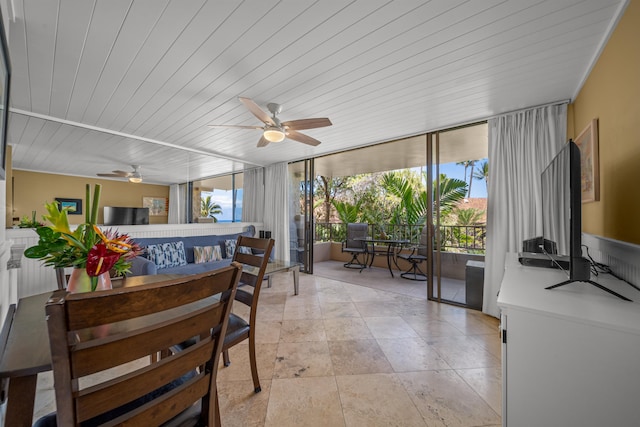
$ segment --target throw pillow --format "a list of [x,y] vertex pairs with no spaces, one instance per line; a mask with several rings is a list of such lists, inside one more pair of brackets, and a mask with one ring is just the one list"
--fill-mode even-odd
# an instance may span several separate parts
[[181,240],[177,242],[170,242],[147,246],[147,251],[149,255],[149,259],[155,263],[158,269],[175,267],[187,264],[184,244]]
[[201,263],[220,260],[222,259],[220,246],[203,246],[205,247],[198,246],[194,246],[194,258],[196,264]]
[[235,252],[236,248],[236,240],[225,240],[225,246],[226,258],[232,258]]
[[244,246],[240,246],[238,249],[239,253],[248,254],[252,254],[252,252],[251,248]]

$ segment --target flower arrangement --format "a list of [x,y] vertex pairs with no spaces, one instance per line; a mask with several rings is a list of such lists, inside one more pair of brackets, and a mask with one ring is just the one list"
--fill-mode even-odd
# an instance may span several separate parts
[[36,228],[39,239],[38,244],[25,250],[25,257],[43,260],[46,266],[84,268],[91,280],[91,291],[96,289],[98,276],[113,269],[117,276],[127,274],[131,266],[130,260],[141,252],[140,247],[126,234],[121,234],[110,229],[103,232],[96,224],[101,188],[100,184],[95,185],[93,199],[91,201],[91,186],[87,183],[86,190],[86,207],[92,207],[85,210],[85,223],[78,225],[75,230],[71,231],[68,221],[68,207],[60,208],[58,202],[44,203],[49,215],[43,215],[43,219],[51,223],[51,226],[40,226]]

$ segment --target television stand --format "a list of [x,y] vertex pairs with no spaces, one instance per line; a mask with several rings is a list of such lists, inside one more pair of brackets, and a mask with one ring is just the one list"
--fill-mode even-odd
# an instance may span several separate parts
[[628,301],[633,301],[623,296],[616,292],[609,289],[594,281],[590,280],[567,280],[560,283],[546,287],[545,289],[552,289],[563,286],[570,283],[577,282],[585,282],[597,287],[623,300]]

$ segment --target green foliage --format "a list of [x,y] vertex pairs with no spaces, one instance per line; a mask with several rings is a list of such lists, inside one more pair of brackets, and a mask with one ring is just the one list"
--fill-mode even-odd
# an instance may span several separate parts
[[466,226],[479,224],[483,217],[485,211],[474,208],[465,208],[467,209],[459,208],[454,208],[453,213],[457,218],[456,224]]
[[215,215],[222,214],[221,206],[215,203],[211,199],[211,195],[201,198],[201,210],[200,215],[204,218],[209,217],[213,218],[213,221],[216,222],[218,221]]
[[473,174],[473,178],[480,181],[484,180],[488,186],[489,170],[488,162],[486,159]]
[[351,204],[351,203],[333,200],[332,204],[336,211],[341,222],[345,224],[359,222],[360,214],[360,210],[361,206],[359,202],[356,202],[356,204]]
[[[461,200],[463,200],[467,192],[467,184],[465,181],[454,178],[449,178],[444,174],[440,174],[440,183],[439,202],[441,214],[444,216],[448,215]],[[436,183],[434,180],[433,187],[434,195],[436,192]]]

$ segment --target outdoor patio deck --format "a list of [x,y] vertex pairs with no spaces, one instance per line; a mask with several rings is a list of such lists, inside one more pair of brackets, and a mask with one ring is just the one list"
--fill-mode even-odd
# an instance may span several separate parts
[[[374,267],[363,269],[361,273],[356,269],[351,269],[343,268],[343,261],[324,261],[314,263],[314,275],[320,276],[381,290],[400,294],[417,298],[427,299],[427,282],[423,281],[414,281],[401,278],[399,272],[394,272],[394,277],[391,276],[386,268],[378,267]],[[441,280],[442,296],[443,300],[448,300],[463,304],[466,303],[465,284],[463,280],[452,279],[443,277]]]

